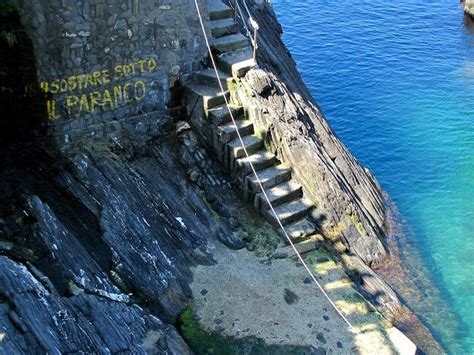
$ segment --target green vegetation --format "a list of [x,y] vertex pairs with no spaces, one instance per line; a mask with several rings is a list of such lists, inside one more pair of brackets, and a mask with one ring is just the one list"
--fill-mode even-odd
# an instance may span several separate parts
[[0,0],[0,15],[6,15],[8,14],[16,11],[18,7],[17,1],[15,0]]
[[[0,23],[2,24],[0,28],[0,39],[5,41],[7,45],[11,48],[15,46],[17,42],[17,36],[15,32],[8,28],[8,25],[4,24],[9,22],[1,20]],[[16,12],[18,8],[17,0],[0,0],[0,17],[6,17]]]
[[245,225],[245,231],[249,234],[251,241],[249,243],[255,252],[256,257],[264,257],[271,253],[275,251],[279,244],[281,240],[280,238],[273,229],[266,226],[262,229],[258,229],[249,224],[250,225]]
[[309,353],[309,349],[297,347],[287,346],[267,345],[260,339],[249,337],[237,339],[236,338],[226,337],[215,332],[207,332],[201,328],[193,313],[192,309],[189,305],[183,312],[180,317],[180,329],[183,337],[196,354],[243,354],[268,355],[273,354],[277,355],[292,354],[305,354]]
[[355,214],[351,214],[349,217],[349,218],[360,234],[362,236],[366,236],[367,234],[362,224],[359,219]]

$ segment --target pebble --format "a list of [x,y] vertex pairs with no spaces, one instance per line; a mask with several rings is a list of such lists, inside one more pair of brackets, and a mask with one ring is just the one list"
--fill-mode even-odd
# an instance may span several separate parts
[[298,299],[298,296],[292,291],[287,288],[285,288],[284,291],[284,298],[287,304],[293,304],[297,303]]
[[271,256],[274,259],[284,259],[288,257],[288,253],[278,252],[274,252],[276,253],[272,253]]
[[222,332],[226,329],[222,326],[216,326],[215,329],[215,331],[220,332]]
[[220,319],[215,319],[214,322],[216,325],[222,324],[224,322]]
[[190,180],[194,183],[195,183],[199,180],[200,176],[199,172],[195,171],[197,170],[192,170],[189,176]]
[[329,320],[329,316],[325,315],[324,314],[323,318],[326,322],[327,321]]
[[308,328],[312,328],[314,326],[310,323],[308,324],[307,325]]
[[304,265],[300,262],[298,262],[294,265],[297,267],[301,267]]
[[306,277],[303,282],[305,284],[310,284],[312,283],[312,279],[310,277]]
[[239,228],[240,226],[240,224],[236,218],[232,217],[228,218],[229,224],[233,230],[235,230]]
[[338,341],[336,344],[338,348],[342,349],[343,347],[343,345],[341,341]]
[[324,333],[318,333],[316,339],[317,337],[317,340],[323,344],[326,344],[327,342],[323,334]]
[[200,293],[202,294],[200,295],[206,296],[204,295],[208,294],[209,291],[206,289],[202,289]]

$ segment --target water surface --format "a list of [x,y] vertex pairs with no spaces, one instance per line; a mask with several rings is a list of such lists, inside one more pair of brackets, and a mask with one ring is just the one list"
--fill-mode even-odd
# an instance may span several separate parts
[[[398,206],[405,220],[408,242],[418,253],[439,293],[427,291],[415,299],[413,308],[422,313],[422,317],[442,343],[452,353],[474,353],[474,59],[474,35],[465,27],[458,0],[440,0],[436,2],[410,1],[399,2],[387,1],[274,0],[273,5],[285,32],[284,39],[292,54],[304,79],[336,133],[362,164],[369,167]],[[444,315],[449,313],[455,321],[447,321]]]

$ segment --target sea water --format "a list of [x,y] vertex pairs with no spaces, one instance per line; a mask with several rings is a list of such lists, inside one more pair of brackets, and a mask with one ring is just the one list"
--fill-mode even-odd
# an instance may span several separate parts
[[[363,165],[369,167],[397,205],[403,218],[410,248],[414,248],[427,271],[424,275],[439,292],[426,292],[411,300],[412,306],[446,349],[452,353],[474,353],[474,30],[469,29],[458,0],[418,1],[361,1],[273,0],[273,6],[284,29],[284,40],[298,65],[300,73],[338,136]],[[440,316],[449,312],[453,317]]]

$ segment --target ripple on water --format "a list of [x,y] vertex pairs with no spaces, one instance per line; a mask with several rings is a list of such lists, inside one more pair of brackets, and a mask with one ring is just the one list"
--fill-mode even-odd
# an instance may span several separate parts
[[[412,277],[427,285],[425,292],[414,299],[412,306],[451,352],[474,352],[474,183],[474,57],[474,32],[464,27],[463,16],[457,2],[442,0],[435,2],[396,2],[384,0],[377,2],[329,2],[321,0],[274,0],[274,6],[285,31],[284,39],[298,64],[302,76],[338,135],[359,160],[373,170],[378,179],[399,207],[406,221],[408,246],[415,251],[415,256],[407,250],[405,254],[407,266],[414,265],[409,258],[422,259],[432,284],[426,283],[426,274],[411,270]],[[432,289],[433,284],[437,284],[439,292]]]

